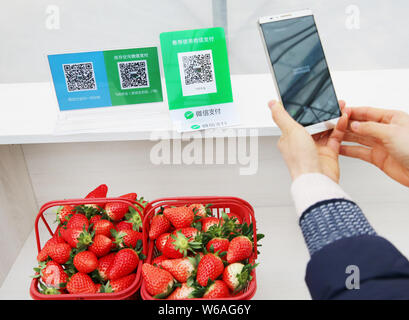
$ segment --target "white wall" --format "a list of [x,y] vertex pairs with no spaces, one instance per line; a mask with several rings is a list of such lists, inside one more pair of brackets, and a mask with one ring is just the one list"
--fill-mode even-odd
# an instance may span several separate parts
[[33,222],[37,212],[36,201],[32,189],[30,179],[28,175],[21,146],[17,145],[11,145],[7,146],[0,146],[0,245],[0,250],[1,254],[0,263],[0,284],[2,283],[25,241],[33,227]]

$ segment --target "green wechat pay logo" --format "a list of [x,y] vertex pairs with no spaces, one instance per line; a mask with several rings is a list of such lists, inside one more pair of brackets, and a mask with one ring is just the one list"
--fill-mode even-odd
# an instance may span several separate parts
[[193,118],[194,117],[194,113],[192,111],[188,111],[184,113],[185,118],[188,120]]

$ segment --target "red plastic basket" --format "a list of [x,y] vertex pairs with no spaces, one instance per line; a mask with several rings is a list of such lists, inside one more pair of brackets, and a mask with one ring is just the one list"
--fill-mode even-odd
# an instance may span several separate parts
[[[43,294],[38,291],[38,279],[34,278],[31,283],[30,292],[31,297],[36,300],[121,300],[130,298],[137,292],[141,285],[141,267],[143,263],[142,259],[139,263],[134,282],[130,287],[117,293],[78,294],[67,294],[47,295]],[[44,212],[49,209],[56,206],[72,205],[74,206],[88,204],[103,204],[113,202],[119,202],[124,203],[134,208],[140,215],[143,221],[143,208],[140,204],[124,198],[94,198],[92,199],[73,199],[48,202],[41,207],[35,221],[35,228],[37,247],[39,253],[41,250],[41,245],[38,227],[39,220],[41,219],[46,227],[51,236],[54,234],[44,216]]]
[[[151,202],[146,206],[144,211],[143,232],[143,247],[144,253],[147,257],[145,261],[147,263],[151,263],[153,259],[159,255],[159,253],[155,246],[154,241],[150,241],[148,236],[149,232],[150,221],[157,211],[162,207],[190,205],[195,203],[208,204],[212,204],[211,208],[213,215],[220,218],[221,212],[234,213],[241,217],[247,224],[253,223],[254,241],[254,252],[248,261],[253,262],[257,259],[257,247],[256,224],[254,213],[254,210],[250,204],[244,200],[233,197],[179,197],[177,198],[162,198]],[[255,270],[253,268],[252,275],[252,279],[245,289],[239,294],[228,298],[220,299],[223,300],[249,300],[254,296],[257,287]],[[149,294],[146,288],[144,280],[142,280],[141,293],[141,297],[145,300],[157,300]],[[203,300],[198,298],[196,299],[189,299],[192,300]]]

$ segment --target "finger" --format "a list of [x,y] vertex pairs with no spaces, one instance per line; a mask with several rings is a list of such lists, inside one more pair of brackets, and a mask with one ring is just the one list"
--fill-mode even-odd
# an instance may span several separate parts
[[340,145],[344,137],[346,131],[348,127],[348,115],[345,111],[338,121],[337,125],[336,126],[329,137],[327,144],[328,148],[329,147],[336,152],[340,151],[339,150]]
[[343,139],[343,141],[358,143],[369,147],[374,147],[378,145],[378,143],[376,139],[369,137],[362,136],[348,131],[344,136]]
[[353,107],[355,108],[350,108],[351,110],[351,114],[350,116],[351,120],[366,121],[372,121],[376,122],[389,123],[393,115],[393,111],[391,110],[386,110],[378,108],[368,107]]
[[271,101],[270,101],[268,105],[272,113],[273,119],[275,123],[276,123],[283,133],[288,133],[293,129],[299,126],[297,122],[291,117],[280,102],[273,100]]
[[346,102],[344,100],[340,100],[338,101],[339,105],[339,106],[341,110],[341,112],[344,112],[344,110],[346,106]]
[[357,121],[352,121],[350,125],[351,132],[364,136],[372,137],[381,140],[379,141],[384,141],[388,139],[390,136],[390,125],[387,124],[370,121],[363,122]]
[[355,146],[341,145],[340,147],[340,151],[339,153],[344,156],[360,159],[370,163],[372,163],[372,149],[360,146]]

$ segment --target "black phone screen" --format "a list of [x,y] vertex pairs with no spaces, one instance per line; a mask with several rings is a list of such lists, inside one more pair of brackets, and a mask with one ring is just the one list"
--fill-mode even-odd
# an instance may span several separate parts
[[308,126],[339,117],[341,113],[321,43],[313,15],[277,21],[262,23],[261,27],[269,56],[273,68],[283,104],[288,113],[299,123],[304,126]]

